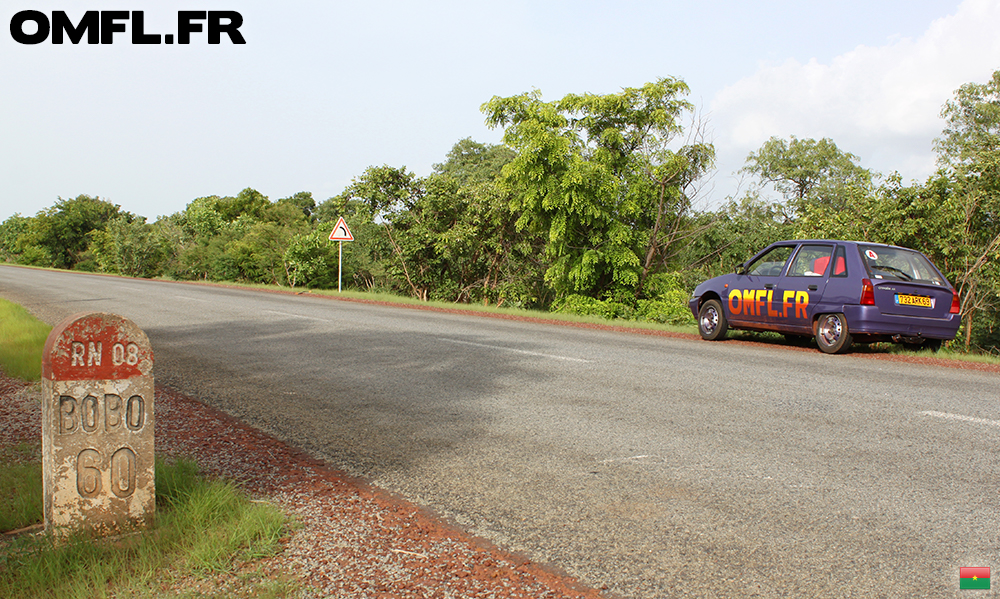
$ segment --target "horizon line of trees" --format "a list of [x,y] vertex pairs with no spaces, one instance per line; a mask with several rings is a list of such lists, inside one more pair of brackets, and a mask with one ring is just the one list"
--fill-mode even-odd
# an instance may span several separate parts
[[344,246],[343,272],[347,288],[403,294],[418,298],[563,311],[669,323],[694,322],[685,305],[691,289],[702,279],[729,271],[771,242],[794,238],[840,238],[901,245],[925,252],[959,290],[964,327],[955,346],[1000,354],[1000,72],[987,82],[963,84],[940,111],[946,126],[935,145],[938,169],[925,183],[905,185],[899,173],[885,175],[862,167],[860,159],[827,139],[772,138],[748,156],[742,171],[750,185],[716,210],[697,210],[699,187],[714,167],[714,150],[697,121],[687,128],[681,125],[694,111],[685,82],[669,77],[612,95],[574,94],[544,102],[539,91],[491,99],[482,106],[488,125],[504,129],[502,146],[461,139],[426,178],[389,165],[368,167],[340,194],[318,203],[308,191],[273,201],[250,187],[233,196],[197,197],[181,211],[152,222],[97,197],[58,198],[53,206],[32,216],[13,215],[0,224],[0,260],[22,264],[146,277],[267,283],[291,287],[334,288],[337,283],[337,247],[326,238],[337,219],[344,216],[357,240]]

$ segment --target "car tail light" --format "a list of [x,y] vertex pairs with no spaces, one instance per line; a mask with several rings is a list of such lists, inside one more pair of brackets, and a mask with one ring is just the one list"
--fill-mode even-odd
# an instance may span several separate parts
[[958,292],[953,288],[953,298],[950,310],[949,312],[952,314],[960,314],[960,300]]
[[874,289],[871,280],[867,279],[862,279],[862,291],[860,301],[860,305],[875,305]]

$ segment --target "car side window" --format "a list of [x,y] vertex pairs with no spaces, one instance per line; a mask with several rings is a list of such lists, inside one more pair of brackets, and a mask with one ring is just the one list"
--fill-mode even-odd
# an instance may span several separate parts
[[801,246],[797,253],[789,269],[787,276],[804,277],[820,277],[824,275],[830,262],[833,251],[833,246],[829,245],[816,245],[809,244]]
[[848,277],[846,255],[846,251],[844,246],[838,246],[835,256],[833,271],[830,276],[835,277]]
[[764,254],[748,265],[747,270],[747,275],[760,276],[779,276],[781,273],[785,264],[793,251],[793,246],[778,246]]

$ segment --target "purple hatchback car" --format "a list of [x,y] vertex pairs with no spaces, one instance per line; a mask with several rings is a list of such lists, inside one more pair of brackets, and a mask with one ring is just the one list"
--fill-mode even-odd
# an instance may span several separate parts
[[707,340],[723,339],[730,328],[737,329],[780,332],[791,338],[815,337],[820,350],[827,353],[844,353],[855,342],[891,341],[937,350],[943,341],[954,339],[960,324],[960,305],[958,293],[926,256],[912,249],[873,243],[830,240],[795,240],[774,243],[737,268],[735,273],[716,277],[702,283],[694,290],[689,306],[698,321],[700,335]]

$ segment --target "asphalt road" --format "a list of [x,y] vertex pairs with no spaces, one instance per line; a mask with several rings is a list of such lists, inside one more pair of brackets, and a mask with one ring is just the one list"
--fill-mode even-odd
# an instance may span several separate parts
[[959,590],[959,566],[1000,566],[1000,410],[997,375],[784,349],[634,335],[231,289],[0,267],[0,296],[19,302],[50,323],[78,311],[111,311],[132,319],[148,333],[155,353],[156,379],[220,408],[343,469],[445,515],[468,530],[625,597],[968,597],[975,593]]

